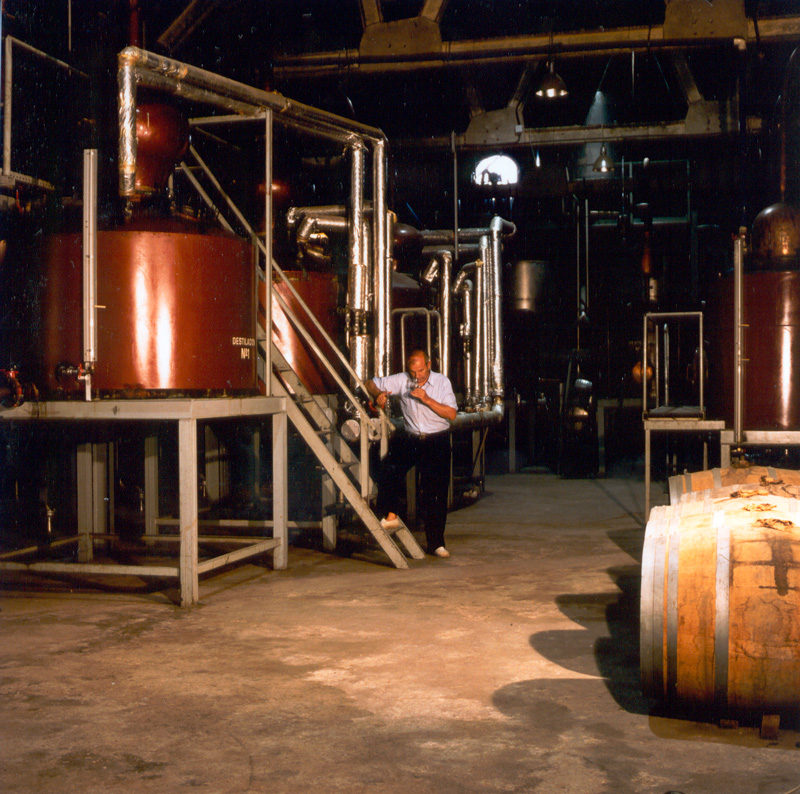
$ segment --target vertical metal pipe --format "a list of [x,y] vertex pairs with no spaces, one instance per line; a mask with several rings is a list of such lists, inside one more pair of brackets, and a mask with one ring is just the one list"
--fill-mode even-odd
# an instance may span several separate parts
[[[266,337],[264,346],[265,352],[265,367],[264,380],[266,397],[272,394],[272,283],[273,237],[272,173],[273,169],[273,112],[271,108],[265,108],[265,115],[265,233],[264,245],[265,263],[265,299],[264,303],[265,331]],[[257,287],[254,294],[255,306],[255,318],[258,318],[258,307],[259,291]],[[258,286],[258,274],[256,273],[256,287]]]
[[[351,160],[350,205],[351,212],[349,230],[349,261],[350,269],[349,280],[351,289],[356,278],[354,271],[363,267],[363,247],[364,191],[364,166],[365,148],[361,140],[356,140],[350,147]],[[357,294],[351,292],[349,299],[351,303],[350,309],[362,309],[365,307],[357,305]]]
[[491,327],[493,338],[490,344],[491,350],[491,359],[492,381],[491,385],[492,397],[496,400],[504,396],[504,367],[502,321],[502,264],[503,260],[502,233],[507,224],[500,217],[495,217],[491,223],[492,263],[492,280],[490,313],[493,319]]
[[362,352],[361,348],[363,341],[361,337],[365,307],[364,302],[365,293],[363,284],[365,276],[364,247],[364,170],[365,148],[363,142],[357,139],[350,145],[351,164],[349,232],[348,236],[349,256],[347,308],[350,320],[350,365],[363,378],[362,368],[359,362]]
[[391,355],[391,276],[392,270],[389,227],[390,218],[387,206],[387,174],[386,145],[384,140],[378,140],[373,145],[373,235],[374,247],[373,264],[376,273],[375,308],[375,376],[384,376],[389,374]]
[[137,93],[135,73],[135,56],[126,50],[119,54],[118,86],[119,90],[118,100],[119,128],[119,192],[122,197],[132,197],[135,192],[135,178],[137,147],[136,118],[136,97]]
[[476,406],[481,404],[483,397],[481,390],[481,373],[483,369],[483,359],[484,353],[481,330],[483,323],[483,297],[484,263],[480,259],[475,262],[475,283],[474,298],[475,298],[473,351],[474,355],[474,385]]
[[441,332],[440,336],[441,358],[441,372],[449,378],[450,372],[451,324],[451,303],[452,299],[451,288],[453,255],[448,251],[442,251],[441,255],[440,280],[440,312]]
[[[82,234],[83,278],[83,361],[87,374],[91,372],[96,361],[97,345],[97,326],[96,322],[97,308],[97,193],[98,151],[94,149],[85,149],[83,161],[83,225]],[[91,381],[88,375],[86,381],[86,400],[91,399]]]
[[350,297],[353,323],[352,328],[352,349],[351,362],[356,375],[363,381],[368,379],[367,371],[369,365],[370,343],[370,337],[367,331],[367,323],[369,288],[369,280],[368,275],[371,268],[371,251],[368,242],[370,238],[370,223],[365,219],[362,224],[362,233],[361,237],[362,247],[361,267],[351,268],[352,279]]
[[584,207],[584,226],[585,230],[584,239],[585,280],[584,289],[585,287],[584,298],[584,307],[587,314],[589,310],[589,223],[590,217],[589,206],[589,202],[587,197]]
[[[647,393],[648,381],[647,367],[648,357],[648,318],[646,313],[643,319],[642,349],[641,353],[642,357],[641,361],[642,369],[642,410],[645,417],[648,412],[648,397]],[[647,457],[644,459],[647,461]]]
[[737,236],[734,241],[734,382],[734,443],[739,444],[743,442],[744,379],[743,360],[743,270],[744,257],[745,228],[741,227]]
[[489,368],[490,342],[489,333],[490,327],[489,286],[488,282],[491,276],[491,249],[489,237],[484,235],[480,240],[481,258],[483,263],[481,277],[481,287],[479,296],[481,316],[481,320],[478,330],[480,338],[481,354],[480,381],[480,402],[485,403],[489,398]]
[[454,212],[453,237],[454,247],[453,252],[454,262],[457,266],[459,254],[459,223],[458,200],[458,163],[457,152],[455,142],[455,132],[451,130],[451,149],[453,156],[453,190]]
[[[581,210],[579,202],[576,206],[576,320],[580,317],[581,307],[581,222],[580,218]],[[576,321],[577,334],[577,347],[580,348],[580,323]]]
[[704,319],[703,314],[701,311],[699,314],[699,392],[700,410],[704,419],[705,416],[704,389],[705,363],[704,338]]
[[474,401],[474,375],[472,361],[473,357],[471,336],[472,330],[472,312],[473,286],[471,282],[465,279],[459,289],[462,293],[463,321],[461,332],[464,348],[464,364],[466,395],[467,406],[471,406]]
[[670,403],[669,391],[670,371],[670,346],[669,325],[666,321],[663,326],[664,342],[664,403],[667,407]]
[[4,47],[4,103],[3,108],[4,112],[3,137],[3,174],[8,175],[11,171],[11,137],[12,103],[13,59],[12,40],[10,36],[6,36]]

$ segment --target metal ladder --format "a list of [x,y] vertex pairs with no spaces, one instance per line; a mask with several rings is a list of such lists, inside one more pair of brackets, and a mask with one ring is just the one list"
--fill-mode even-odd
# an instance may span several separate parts
[[[271,339],[271,334],[263,325],[259,316],[256,325],[257,347],[260,366],[264,363],[267,340],[271,346],[272,368],[270,380],[273,395],[286,397],[287,415],[334,483],[396,568],[409,568],[409,563],[401,548],[413,559],[424,559],[425,554],[405,524],[401,520],[399,529],[387,531],[381,525],[363,494],[369,494],[370,482],[359,487],[351,474],[361,482],[361,462],[338,432],[322,399],[317,398],[308,391]],[[267,252],[265,244],[227,194],[193,146],[190,151],[200,171],[224,198],[226,204],[246,230],[254,244],[264,256]],[[225,218],[189,167],[183,161],[179,167],[204,201],[215,213],[220,224],[228,230],[235,233],[231,224]],[[335,543],[335,527],[326,527],[326,518],[323,518],[323,537],[331,548]],[[258,268],[258,280],[281,270],[273,259],[264,270]],[[294,296],[310,317],[314,316],[298,295]],[[278,294],[277,299],[288,316],[292,314]],[[323,364],[331,371],[333,366],[325,359]],[[298,333],[308,333],[305,329],[295,327]]]
[[287,416],[357,515],[396,568],[409,568],[406,554],[413,559],[424,559],[425,554],[406,525],[401,520],[399,529],[385,530],[359,489],[360,465],[358,458],[338,432],[332,420],[319,400],[307,390],[275,344],[272,343],[273,370],[271,381],[273,395],[286,398]]

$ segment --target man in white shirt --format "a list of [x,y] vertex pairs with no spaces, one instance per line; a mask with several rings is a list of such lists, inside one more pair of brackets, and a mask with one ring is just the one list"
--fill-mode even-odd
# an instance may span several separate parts
[[381,522],[385,529],[395,528],[400,525],[396,512],[405,482],[405,475],[412,466],[418,466],[421,493],[420,513],[425,525],[428,553],[443,558],[450,556],[444,541],[450,468],[450,423],[456,418],[457,406],[451,383],[445,375],[430,371],[430,357],[423,351],[415,350],[409,355],[405,372],[372,379],[365,384],[369,395],[378,406],[384,408],[391,395],[398,395],[406,432],[397,434],[391,441],[388,455],[381,463],[375,478],[378,486],[376,513],[384,517]]

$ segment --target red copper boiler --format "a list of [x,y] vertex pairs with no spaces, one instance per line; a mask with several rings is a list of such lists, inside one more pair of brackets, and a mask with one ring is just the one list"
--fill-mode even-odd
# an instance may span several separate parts
[[[743,273],[744,373],[744,429],[749,430],[800,430],[800,271],[790,271],[760,271]],[[709,407],[713,414],[733,422],[734,364],[733,308],[733,276],[720,279],[715,292],[710,323],[710,384]]]
[[[176,219],[137,221],[115,230],[97,232],[97,360],[91,387],[110,396],[160,396],[178,394],[191,396],[256,392],[255,302],[253,253],[249,242],[223,232],[200,233],[196,224]],[[84,388],[75,378],[58,378],[56,373],[61,363],[76,365],[83,361],[81,241],[80,234],[63,234],[48,239],[45,255],[46,282],[43,297],[43,390],[51,395],[67,396]]]
[[[273,340],[306,388],[313,394],[328,394],[336,392],[340,389],[307,341],[296,332],[293,324],[273,296],[272,304]],[[287,278],[332,340],[338,341],[341,322],[337,314],[338,302],[338,281],[336,273],[284,271]],[[338,358],[317,329],[313,328],[308,316],[282,280],[276,279],[273,283],[273,290],[280,294],[294,314],[311,334],[314,341],[341,375],[343,368]],[[259,314],[263,316],[267,286],[262,281],[259,285]]]

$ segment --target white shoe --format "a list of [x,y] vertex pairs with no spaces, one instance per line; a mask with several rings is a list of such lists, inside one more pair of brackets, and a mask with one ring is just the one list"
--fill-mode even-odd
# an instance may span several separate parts
[[401,525],[400,519],[396,517],[396,518],[390,520],[386,518],[381,519],[380,523],[381,527],[385,530],[399,529]]
[[434,555],[440,558],[448,558],[451,556],[449,551],[445,547],[441,546],[435,550]]

